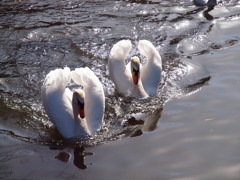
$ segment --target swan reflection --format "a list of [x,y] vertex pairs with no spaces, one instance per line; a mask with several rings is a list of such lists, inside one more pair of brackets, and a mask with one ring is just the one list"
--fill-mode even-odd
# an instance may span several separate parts
[[132,115],[129,119],[124,122],[123,127],[125,127],[125,129],[122,133],[126,136],[134,137],[139,136],[140,136],[145,132],[149,132],[155,130],[157,126],[157,124],[161,117],[163,110],[162,106],[161,108],[158,108],[151,113],[144,113]]
[[202,7],[206,6],[207,8],[207,9],[203,11],[203,16],[208,20],[213,20],[214,18],[210,13],[209,15],[210,10],[211,12],[217,4],[217,0],[194,0],[194,4],[198,6],[204,6]]
[[[93,155],[93,153],[91,152],[86,152],[84,147],[82,146],[78,146],[78,145],[74,147],[73,151],[73,156],[71,156],[72,155],[62,150],[67,147],[67,145],[65,148],[60,146],[54,146],[56,147],[50,146],[51,151],[52,150],[61,150],[54,158],[64,163],[69,163],[71,159],[71,157],[73,157],[73,163],[77,168],[82,169],[82,170],[87,168],[87,166],[84,161],[85,157]],[[73,147],[68,147],[71,148],[72,149]]]
[[213,16],[208,13],[214,9],[214,6],[210,6],[203,12],[203,16],[208,20],[212,20],[215,18]]
[[87,167],[88,166],[84,163],[84,159],[86,156],[90,156],[94,154],[90,152],[84,152],[85,149],[82,147],[76,147],[74,150],[74,165],[80,169],[86,169]]

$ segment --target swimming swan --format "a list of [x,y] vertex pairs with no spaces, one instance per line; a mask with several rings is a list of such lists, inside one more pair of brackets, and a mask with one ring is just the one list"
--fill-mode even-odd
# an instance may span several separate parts
[[139,97],[139,98],[151,96],[157,94],[157,90],[161,79],[162,63],[161,58],[158,52],[151,42],[144,40],[140,40],[138,44],[138,49],[141,55],[145,56],[147,58],[147,62],[143,66],[141,65],[139,57],[135,56],[131,58],[130,62],[126,66],[125,60],[127,56],[132,48],[131,40],[121,40],[115,44],[112,48],[110,52],[108,63],[108,68],[111,78],[114,83],[116,87],[117,92],[125,95],[126,96]]
[[[71,138],[76,136],[80,136],[93,135],[101,127],[103,120],[105,105],[105,97],[103,89],[101,84],[99,80],[96,76],[90,69],[86,67],[87,68],[76,68],[73,72],[68,68],[54,70],[48,73],[46,77],[41,90],[42,96],[42,102],[45,110],[50,119],[56,127],[62,136],[66,138]],[[83,89],[77,89],[72,92],[70,89],[66,87],[71,81],[72,79],[75,83],[83,86]]]

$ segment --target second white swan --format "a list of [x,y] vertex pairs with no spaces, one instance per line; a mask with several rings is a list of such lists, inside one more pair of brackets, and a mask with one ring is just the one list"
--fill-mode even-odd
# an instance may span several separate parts
[[147,58],[147,62],[142,66],[139,58],[135,56],[131,58],[130,62],[126,65],[125,61],[128,55],[132,48],[131,40],[121,40],[115,44],[112,48],[110,52],[108,63],[108,67],[111,78],[114,83],[116,87],[117,92],[122,94],[126,96],[137,97],[141,98],[144,97],[152,96],[157,94],[157,90],[161,80],[162,63],[161,56],[151,42],[146,40],[140,40],[138,44],[138,49],[142,55]]

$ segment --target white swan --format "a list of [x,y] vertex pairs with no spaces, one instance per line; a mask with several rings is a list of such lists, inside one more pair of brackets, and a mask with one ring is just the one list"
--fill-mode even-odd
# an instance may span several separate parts
[[[78,68],[72,71],[68,68],[54,70],[48,73],[43,84],[42,89],[42,100],[44,108],[47,114],[62,136],[66,138],[71,138],[76,136],[80,136],[93,135],[101,127],[103,120],[105,104],[105,97],[103,89],[101,84],[99,80],[96,76],[90,69],[86,67],[87,68]],[[83,90],[79,89],[72,91],[66,87],[72,79],[75,83],[83,86]]]
[[161,58],[158,52],[151,42],[144,40],[140,40],[138,44],[138,49],[142,55],[147,58],[147,62],[141,67],[140,59],[137,57],[132,57],[130,62],[126,66],[125,60],[131,49],[132,45],[130,40],[121,40],[115,44],[112,48],[110,52],[108,63],[108,67],[111,78],[114,83],[116,87],[117,92],[126,95],[124,96],[141,97],[146,97],[158,94],[157,93],[157,89],[161,79],[162,63]]

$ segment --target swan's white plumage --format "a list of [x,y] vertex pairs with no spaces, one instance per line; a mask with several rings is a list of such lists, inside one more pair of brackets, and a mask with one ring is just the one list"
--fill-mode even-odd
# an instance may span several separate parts
[[131,85],[131,73],[129,69],[129,72],[126,68],[125,60],[130,51],[132,47],[131,41],[129,40],[122,40],[115,44],[112,48],[109,56],[108,67],[111,78],[115,85],[117,90],[119,93],[128,94],[130,93],[130,89],[129,88]]
[[161,57],[157,50],[156,49],[152,44],[152,43],[146,40],[140,40],[138,44],[138,48],[141,54],[147,58],[146,64],[141,68],[141,74],[142,74],[141,78],[143,86],[147,94],[151,96],[157,94],[157,89],[159,84],[161,80],[162,62]]
[[136,86],[133,82],[131,73],[130,62],[126,65],[125,60],[132,48],[131,40],[121,40],[115,44],[112,48],[110,52],[108,63],[108,67],[111,78],[115,85],[118,93],[122,93],[126,96],[139,97],[145,97],[154,95],[157,93],[157,89],[160,82],[161,76],[162,65],[161,58],[158,52],[152,44],[152,43],[146,40],[140,40],[138,44],[138,48],[141,54],[147,58],[146,64],[140,69],[141,73],[139,82]]
[[82,84],[85,95],[85,106],[86,122],[91,135],[92,134],[93,134],[99,129],[103,122],[103,117],[105,106],[105,97],[103,88],[100,81],[99,80],[93,72],[88,68],[78,68],[73,71],[72,72],[72,80],[78,84]]
[[[86,68],[81,68],[74,71],[84,71],[80,73],[72,73],[68,67],[63,69],[57,69],[52,71],[48,73],[43,84],[41,93],[42,95],[42,100],[44,108],[47,114],[62,136],[69,138],[79,136],[91,135],[97,131],[101,127],[103,119],[104,99],[104,93],[101,84],[98,79],[95,75],[90,69]],[[85,101],[86,101],[86,106],[89,107],[87,104],[93,104],[93,102],[88,103],[93,100],[86,91],[86,90],[90,89],[89,85],[96,85],[92,88],[99,90],[92,94],[94,98],[99,95],[100,97],[95,106],[93,105],[90,106],[96,108],[87,110],[88,114],[92,110],[92,114],[95,114],[95,110],[97,111],[97,117],[90,116],[91,122],[88,124],[88,115],[83,119],[78,118],[74,118],[74,115],[72,105],[73,92],[68,88],[66,87],[71,80],[73,74],[74,79],[77,84],[83,83],[84,91],[88,97]],[[91,81],[95,81],[89,84],[87,83]],[[96,120],[95,124],[91,121]],[[99,113],[99,109],[101,109],[101,114]],[[79,81],[81,78],[84,80]],[[79,75],[79,77],[76,76]]]
[[130,63],[130,61],[126,66],[125,60],[127,56],[132,48],[132,45],[130,40],[121,40],[112,47],[109,57],[108,63],[108,67],[110,75],[116,87],[117,92],[128,96],[139,97],[146,97],[148,96],[144,89],[143,89],[141,81],[140,81],[138,85],[133,85],[131,72]]

